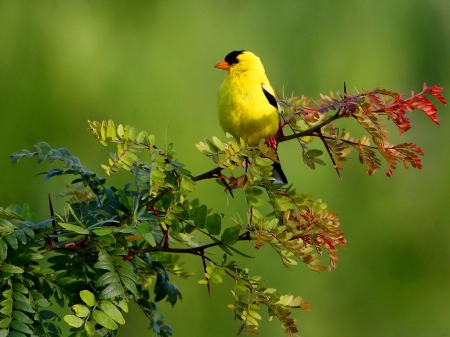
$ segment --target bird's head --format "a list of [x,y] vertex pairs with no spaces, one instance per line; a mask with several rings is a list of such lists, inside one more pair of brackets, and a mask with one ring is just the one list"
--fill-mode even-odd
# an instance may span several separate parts
[[257,56],[248,51],[242,50],[240,51],[234,51],[229,53],[224,59],[224,60],[216,64],[215,67],[219,69],[226,70],[230,72],[230,74],[235,73],[241,73],[249,71],[262,70],[264,73],[264,69],[260,60]]

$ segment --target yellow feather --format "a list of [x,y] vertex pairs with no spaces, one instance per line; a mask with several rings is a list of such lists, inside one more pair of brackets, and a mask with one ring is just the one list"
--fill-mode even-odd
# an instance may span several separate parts
[[[266,142],[272,137],[277,135],[279,128],[280,117],[279,115],[274,91],[266,77],[264,68],[259,58],[251,52],[245,51],[235,51],[230,53],[226,56],[224,61],[218,63],[216,67],[227,71],[225,80],[220,87],[218,97],[218,112],[219,122],[223,130],[229,133],[238,140],[241,138],[247,139],[250,146],[256,146],[263,138]],[[274,162],[272,174],[274,179],[274,183],[279,183],[283,184],[287,183],[287,179],[283,172],[279,163]]]
[[219,89],[218,102],[218,110],[219,122],[223,130],[233,135],[236,139],[243,138],[247,138],[249,145],[254,146],[258,144],[261,139],[268,140],[270,136],[274,136],[278,133],[279,120],[279,116],[277,108],[270,104],[266,96],[264,95],[263,88],[269,92],[274,96],[274,92],[265,74],[264,68],[259,58],[250,52],[247,51],[237,55],[238,63],[232,64],[227,71],[226,78]]

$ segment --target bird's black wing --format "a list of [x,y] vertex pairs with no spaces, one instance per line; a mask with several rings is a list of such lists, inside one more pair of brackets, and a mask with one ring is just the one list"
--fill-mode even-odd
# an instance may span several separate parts
[[262,89],[264,94],[268,101],[271,105],[278,109],[278,107],[276,99],[269,91],[265,89],[263,85],[262,84]]

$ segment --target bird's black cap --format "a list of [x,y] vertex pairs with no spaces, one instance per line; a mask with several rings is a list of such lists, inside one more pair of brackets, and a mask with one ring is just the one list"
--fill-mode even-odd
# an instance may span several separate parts
[[224,60],[230,65],[235,64],[239,62],[238,58],[237,60],[238,55],[242,54],[245,50],[241,50],[239,51],[235,51],[231,52],[227,55],[226,56]]

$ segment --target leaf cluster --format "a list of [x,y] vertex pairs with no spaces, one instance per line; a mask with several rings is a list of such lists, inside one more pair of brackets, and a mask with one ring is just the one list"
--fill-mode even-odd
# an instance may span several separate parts
[[[268,227],[255,208],[254,218],[249,224],[235,223],[228,227],[223,226],[223,214],[215,213],[197,199],[189,199],[188,194],[193,191],[198,180],[175,159],[175,152],[170,144],[164,149],[157,148],[148,134],[134,132],[132,127],[115,126],[116,132],[107,131],[114,122],[90,123],[95,138],[104,144],[116,144],[116,152],[111,155],[109,164],[104,166],[107,173],[115,173],[121,170],[130,173],[133,181],[120,188],[106,185],[106,180],[86,168],[65,149],[53,149],[48,143],[40,142],[30,151],[23,150],[20,154],[13,155],[14,163],[24,157],[39,156],[40,162],[47,158],[56,163],[63,162],[63,168],[55,168],[45,174],[46,179],[66,175],[75,176],[70,187],[58,195],[69,198],[66,208],[60,213],[54,211],[51,198],[49,198],[49,219],[39,222],[26,205],[22,207],[14,205],[1,210],[3,228],[1,239],[2,271],[12,271],[22,277],[18,281],[22,285],[32,281],[29,288],[64,307],[69,306],[73,313],[65,316],[62,322],[56,311],[46,308],[47,316],[53,320],[49,322],[39,316],[31,318],[29,331],[49,330],[52,336],[61,335],[60,323],[65,322],[71,327],[71,336],[113,336],[124,323],[123,313],[127,313],[129,301],[135,301],[149,319],[149,325],[156,336],[168,336],[173,332],[155,303],[164,300],[174,305],[182,298],[178,287],[172,283],[170,274],[186,278],[193,274],[184,270],[179,254],[187,253],[199,256],[205,265],[206,278],[220,282],[217,272],[221,264],[205,255],[205,251],[214,247],[222,248],[226,256],[245,255],[233,246],[242,241],[253,241],[257,249],[265,243],[262,233],[273,233],[277,227],[274,221]],[[254,186],[263,179],[271,184],[268,188],[279,209],[273,219],[284,213],[288,220],[287,206],[290,202],[277,195],[270,181],[271,160],[249,149],[244,155],[251,154],[258,163],[252,167],[252,183],[248,184],[243,178],[233,181],[233,188],[245,187],[246,195],[256,206],[263,200]],[[311,252],[288,243],[303,239],[284,238],[277,229],[278,242],[269,242],[283,258],[284,264],[292,263],[284,246],[279,243],[286,240],[286,245],[312,267],[314,258],[305,258]],[[15,320],[4,316],[4,333],[8,334],[16,330]],[[4,292],[17,276],[6,273],[4,279]],[[45,256],[47,263],[46,269],[32,259]],[[274,151],[261,144],[268,156],[274,158]],[[312,234],[303,232],[304,240]],[[236,266],[227,271],[235,273]],[[31,249],[34,254],[23,254]],[[21,264],[26,264],[28,269],[23,269]],[[63,160],[62,152],[69,160]],[[210,242],[204,244],[205,236]],[[21,254],[21,260],[14,254]],[[129,133],[121,133],[122,128]]]
[[[352,94],[347,91],[345,85],[343,94],[339,93],[327,95],[321,95],[321,99],[314,101],[309,98],[292,96],[288,98],[284,97],[279,102],[283,109],[282,114],[283,122],[280,129],[289,128],[294,134],[286,136],[282,135],[277,140],[281,142],[297,138],[302,148],[304,161],[309,166],[314,169],[316,164],[324,164],[323,160],[317,161],[318,157],[322,154],[320,150],[310,150],[311,144],[314,139],[319,139],[325,148],[338,175],[343,168],[348,156],[353,149],[357,151],[360,162],[366,165],[368,174],[372,175],[382,166],[380,155],[387,163],[386,175],[391,176],[398,163],[402,163],[405,168],[412,167],[422,169],[420,156],[424,154],[420,147],[412,143],[403,143],[395,145],[389,143],[389,135],[382,120],[383,116],[394,124],[401,136],[412,127],[407,114],[417,109],[426,114],[435,124],[439,125],[436,106],[430,101],[429,96],[436,98],[440,104],[447,105],[441,93],[443,88],[435,86],[428,87],[424,82],[421,92],[416,94],[412,92],[411,97],[405,99],[402,94],[378,88],[360,93]],[[344,129],[340,129],[336,126],[335,121],[344,118],[350,118],[355,120],[367,134],[360,138],[354,138]]]
[[[300,261],[306,264],[314,271],[320,271],[328,268],[322,262],[321,255],[326,252],[330,260],[328,267],[335,267],[337,246],[346,244],[342,231],[339,227],[339,221],[338,216],[329,210],[327,205],[320,200],[312,200],[312,195],[299,193],[291,186],[284,186],[277,184],[273,184],[272,165],[277,159],[275,151],[262,142],[256,147],[249,147],[242,138],[239,143],[235,139],[225,144],[216,138],[212,142],[207,140],[196,145],[202,153],[210,157],[222,168],[229,168],[232,173],[244,162],[247,169],[241,171],[238,176],[230,176],[218,175],[217,182],[226,187],[231,191],[239,188],[244,191],[249,207],[246,219],[236,217],[234,221],[238,229],[251,236],[253,244],[257,249],[267,244],[278,254],[282,263],[287,267]],[[264,214],[268,206],[271,212]]]
[[[336,267],[338,247],[347,244],[338,218],[321,199],[314,200],[311,194],[298,192],[295,188],[274,183],[272,175],[273,162],[278,161],[276,151],[262,140],[257,146],[250,147],[243,139],[224,142],[216,137],[197,144],[197,148],[218,166],[209,171],[195,176],[178,161],[172,143],[158,148],[154,136],[131,126],[118,124],[110,121],[89,121],[90,129],[95,139],[103,145],[114,145],[114,150],[103,167],[107,175],[120,173],[128,174],[130,181],[123,186],[109,186],[105,179],[83,166],[79,159],[63,148],[55,149],[45,142],[37,143],[32,150],[23,150],[11,157],[14,164],[23,158],[38,157],[38,163],[48,162],[61,166],[44,173],[46,179],[68,175],[75,178],[57,197],[66,198],[67,204],[63,210],[55,211],[49,195],[49,218],[40,222],[27,204],[0,208],[0,336],[62,336],[61,323],[70,326],[70,336],[117,336],[131,302],[136,302],[148,319],[150,329],[155,336],[171,336],[173,331],[156,304],[164,300],[174,306],[182,297],[180,290],[172,281],[173,277],[189,278],[193,273],[185,270],[181,256],[187,254],[197,255],[203,266],[204,278],[198,282],[205,285],[210,294],[213,285],[221,284],[226,276],[233,281],[231,308],[236,319],[243,322],[238,332],[256,334],[265,308],[269,319],[277,318],[288,337],[298,333],[297,319],[292,317],[292,309],[308,310],[309,306],[301,297],[282,293],[268,286],[262,277],[250,274],[249,269],[238,265],[235,256],[250,257],[239,249],[243,242],[250,242],[257,252],[263,246],[270,247],[285,267],[290,268],[300,262],[317,272]],[[381,121],[383,116],[394,122],[401,134],[411,128],[406,114],[415,109],[423,111],[437,124],[436,108],[425,95],[432,95],[445,105],[440,88],[424,86],[423,91],[404,100],[402,95],[381,89],[355,94],[322,95],[320,100],[294,97],[280,99],[282,122],[280,130],[291,129],[291,135],[278,134],[278,143],[296,138],[301,146],[303,162],[311,168],[326,164],[321,157],[326,151],[338,174],[352,149],[356,151],[371,175],[381,167],[380,155],[388,162],[387,174],[391,175],[398,162],[420,168],[421,149],[412,143],[392,145]],[[198,183],[210,179],[215,179],[219,188],[232,195],[242,193],[248,202],[248,211],[233,218],[216,212],[191,195]],[[340,118],[353,118],[368,135],[357,139],[334,125]],[[72,312],[61,319],[51,302],[63,307],[70,307]],[[317,138],[324,145],[325,151],[311,147]],[[222,256],[207,254],[213,249],[222,249]]]

